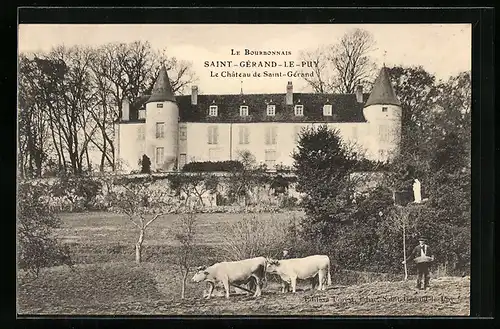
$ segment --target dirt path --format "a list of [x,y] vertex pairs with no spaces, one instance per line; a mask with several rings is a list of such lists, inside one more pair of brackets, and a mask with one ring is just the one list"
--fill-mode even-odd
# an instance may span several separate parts
[[[282,294],[273,288],[266,289],[261,297],[256,299],[250,296],[242,295],[233,295],[228,301],[223,297],[214,297],[209,300],[198,298],[191,298],[183,301],[171,299],[163,299],[121,302],[117,303],[99,303],[83,305],[77,309],[69,307],[59,307],[51,308],[50,313],[68,314],[132,315],[137,314],[160,315],[316,315],[342,316],[347,315],[420,315],[424,316],[435,315],[445,316],[458,315],[469,315],[470,278],[465,278],[439,278],[431,281],[431,288],[425,291],[415,290],[413,281],[403,282],[378,282],[346,287],[334,286],[323,292],[307,290],[294,293]],[[48,310],[39,310],[41,314]]]

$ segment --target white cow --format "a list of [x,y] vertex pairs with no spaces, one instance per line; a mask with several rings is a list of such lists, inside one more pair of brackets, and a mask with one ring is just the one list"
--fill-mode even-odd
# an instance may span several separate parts
[[230,284],[242,285],[243,284],[251,283],[252,277],[255,281],[255,290],[254,297],[260,296],[262,284],[265,279],[267,260],[264,256],[237,261],[217,263],[208,267],[199,267],[192,279],[192,281],[197,282],[205,281],[210,283],[208,294],[206,298],[211,298],[214,287],[217,282],[221,282],[224,286],[226,294],[226,298],[229,298],[229,294]]
[[296,293],[296,285],[297,279],[304,280],[309,279],[313,279],[313,289],[315,286],[314,280],[317,275],[318,279],[318,285],[317,290],[325,290],[325,281],[327,281],[327,285],[331,285],[330,260],[328,256],[324,255],[316,255],[303,258],[298,258],[278,260],[268,259],[266,270],[268,273],[277,274],[282,278],[282,292],[284,292],[288,284],[291,285],[292,291]]

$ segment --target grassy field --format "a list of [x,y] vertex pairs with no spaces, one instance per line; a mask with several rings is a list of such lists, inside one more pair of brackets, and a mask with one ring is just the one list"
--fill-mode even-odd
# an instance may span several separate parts
[[[219,296],[209,300],[201,299],[206,285],[188,282],[185,301],[180,299],[180,276],[171,262],[172,251],[176,246],[169,233],[176,215],[166,216],[151,225],[145,242],[144,263],[138,265],[134,263],[134,246],[137,236],[134,225],[124,217],[106,213],[62,214],[63,226],[56,233],[64,242],[70,245],[76,265],[71,269],[65,266],[54,267],[44,271],[41,277],[34,281],[23,281],[18,287],[18,314],[92,314],[107,315],[150,314],[173,315],[186,314],[209,315],[220,314],[263,315],[267,314],[278,315],[469,315],[469,278],[432,278],[430,291],[413,290],[414,280],[404,282],[397,276],[384,274],[351,272],[341,269],[332,275],[333,285],[325,292],[311,291],[308,282],[299,282],[298,293],[280,294],[277,281],[270,277],[261,297],[256,299],[245,295],[232,295],[229,300]],[[199,218],[199,243],[204,264],[220,261],[219,247],[222,242],[220,227],[222,223],[229,223],[251,215],[223,214],[201,214]],[[257,214],[261,217],[285,221],[301,213],[279,213],[275,214]]]

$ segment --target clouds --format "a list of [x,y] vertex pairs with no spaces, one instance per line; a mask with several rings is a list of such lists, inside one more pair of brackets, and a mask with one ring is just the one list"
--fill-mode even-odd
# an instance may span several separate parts
[[[441,79],[471,68],[471,28],[469,24],[393,24],[345,25],[323,24],[306,25],[302,24],[288,25],[265,24],[259,25],[149,25],[23,25],[19,26],[19,51],[48,51],[51,47],[62,44],[69,45],[96,45],[111,42],[149,41],[157,49],[167,48],[167,54],[193,63],[193,67],[199,78],[199,89],[205,93],[238,93],[240,89],[240,79],[222,79],[210,78],[210,70],[202,66],[205,60],[241,60],[250,58],[230,56],[230,49],[290,50],[293,56],[252,56],[251,60],[273,60],[298,59],[298,55],[301,50],[315,48],[322,45],[335,43],[348,29],[359,27],[372,32],[378,48],[372,54],[380,66],[385,59],[386,65],[421,65]],[[297,91],[306,86],[301,79],[280,78],[276,79],[251,79],[242,79],[245,93],[275,92],[284,92],[287,80],[292,80]]]

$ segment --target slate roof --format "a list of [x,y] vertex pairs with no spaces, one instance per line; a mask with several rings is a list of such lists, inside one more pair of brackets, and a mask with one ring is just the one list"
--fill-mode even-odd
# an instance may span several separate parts
[[176,101],[168,76],[167,71],[165,66],[161,66],[163,67],[160,69],[158,77],[153,87],[151,96],[147,102],[157,102],[170,101],[174,102]]
[[[179,113],[181,122],[256,122],[365,122],[363,111],[364,103],[357,103],[355,94],[327,94],[305,93],[293,93],[294,106],[285,104],[286,96],[285,92],[277,94],[243,94],[221,95],[197,95],[197,105],[191,105],[191,95],[176,96],[176,100],[179,107]],[[138,120],[138,110],[144,108],[150,98],[147,94],[132,102],[130,106],[130,122],[141,122],[145,120]],[[323,107],[326,103],[332,105],[332,116],[323,116]],[[218,105],[218,113],[216,117],[209,116],[209,105]],[[267,104],[275,104],[275,116],[267,116]],[[303,105],[303,116],[295,116],[294,105],[299,105]],[[240,105],[248,106],[248,116],[240,117]],[[363,97],[364,102],[368,99],[369,94],[365,93]]]
[[377,104],[392,105],[396,105],[401,106],[401,103],[397,97],[395,93],[389,78],[389,75],[385,66],[383,66],[380,72],[373,85],[371,93],[365,105],[368,106]]

